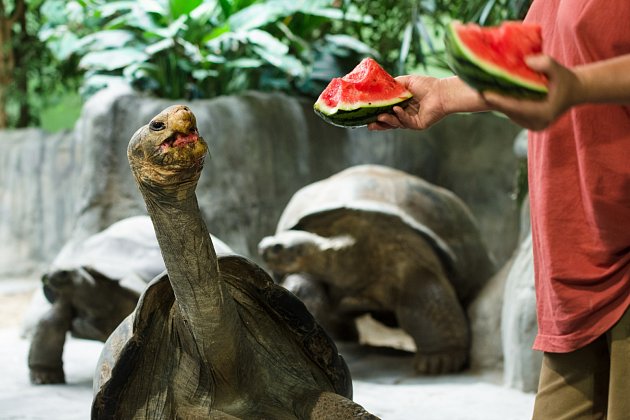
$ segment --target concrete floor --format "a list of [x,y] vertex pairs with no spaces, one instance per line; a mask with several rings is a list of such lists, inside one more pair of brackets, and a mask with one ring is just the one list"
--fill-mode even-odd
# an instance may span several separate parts
[[[426,420],[526,420],[531,418],[534,395],[506,388],[500,384],[501,376],[500,372],[475,373],[471,372],[435,377],[421,377],[414,374],[411,363],[413,357],[406,353],[380,349],[367,350],[356,345],[341,345],[340,352],[344,355],[352,373],[354,388],[354,399],[371,412],[385,420],[421,419]],[[70,338],[64,352],[64,364],[68,385],[33,386],[29,383],[27,366],[28,340],[20,337],[20,326],[37,281],[0,281],[0,419],[84,420],[89,418],[92,390],[92,376],[102,343]]]

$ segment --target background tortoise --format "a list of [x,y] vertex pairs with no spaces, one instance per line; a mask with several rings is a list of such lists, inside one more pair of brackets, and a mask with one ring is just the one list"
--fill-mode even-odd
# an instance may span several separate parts
[[164,110],[133,135],[128,150],[130,165],[153,221],[168,273],[152,282],[142,296],[135,311],[118,327],[105,344],[94,381],[95,394],[92,406],[92,418],[248,418],[290,419],[303,418],[375,418],[351,400],[352,387],[348,369],[332,341],[295,296],[274,283],[264,271],[247,259],[236,255],[217,257],[206,226],[199,211],[195,190],[207,150],[206,142],[198,135],[194,115],[186,106],[174,106]]
[[70,331],[74,337],[104,341],[117,326],[134,308],[140,295],[150,280],[165,270],[164,265],[150,219],[146,216],[139,216],[121,220],[102,231],[81,241],[67,242],[42,278],[42,293],[36,293],[32,306],[37,305],[35,314],[30,316],[38,318],[33,328],[28,360],[31,382],[40,384],[65,382],[62,361],[62,355],[66,334]]
[[[134,309],[140,295],[150,281],[165,270],[164,264],[151,220],[148,216],[134,216],[114,223],[106,229],[81,241],[71,241],[64,246],[42,278],[42,287],[35,295],[24,327],[26,335],[32,335],[28,361],[31,382],[35,384],[65,383],[62,360],[62,355],[67,332],[78,338],[105,341],[114,330]],[[229,247],[214,237],[216,247],[229,253]]]
[[304,301],[316,318],[334,336],[341,338],[355,338],[354,318],[367,312],[389,325],[398,325],[414,339],[417,348],[415,367],[419,373],[445,373],[461,369],[467,360],[470,343],[469,327],[464,308],[494,272],[494,264],[482,241],[475,220],[463,202],[451,192],[401,171],[377,165],[362,165],[347,169],[331,177],[307,186],[295,193],[280,218],[275,236],[265,238],[260,242],[259,251],[267,266],[276,274],[285,278],[284,284]]

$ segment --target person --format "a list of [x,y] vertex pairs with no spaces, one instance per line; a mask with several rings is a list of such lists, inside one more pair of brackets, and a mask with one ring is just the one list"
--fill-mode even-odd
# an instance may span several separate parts
[[543,101],[517,100],[489,92],[477,93],[456,77],[440,79],[417,75],[402,76],[397,79],[414,94],[415,102],[404,109],[396,107],[393,115],[383,114],[367,128],[374,131],[397,128],[426,129],[451,113],[499,110],[530,131],[528,146],[529,183],[537,305],[538,331],[533,348],[544,352],[539,386],[534,405],[533,418],[543,420],[568,419],[630,419],[630,245],[630,49],[630,2],[626,0],[534,0],[524,21],[541,24],[544,55],[527,57],[526,64],[548,76],[549,93]]

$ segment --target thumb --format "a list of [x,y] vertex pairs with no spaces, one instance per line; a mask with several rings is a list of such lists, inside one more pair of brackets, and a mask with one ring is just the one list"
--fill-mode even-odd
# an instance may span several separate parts
[[532,55],[534,56],[529,56],[525,58],[525,62],[532,70],[546,74],[549,74],[553,69],[555,62],[552,58],[546,55]]
[[409,88],[409,86],[411,82],[411,76],[409,75],[402,75],[404,76],[399,76],[395,77],[396,82],[400,84],[406,88]]

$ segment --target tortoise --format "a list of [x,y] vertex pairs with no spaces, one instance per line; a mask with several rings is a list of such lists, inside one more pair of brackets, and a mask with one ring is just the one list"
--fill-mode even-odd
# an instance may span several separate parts
[[162,111],[132,136],[128,148],[129,162],[153,223],[168,273],[154,279],[142,295],[135,310],[111,335],[104,346],[95,375],[92,419],[144,418],[193,419],[199,418],[294,419],[321,418],[376,419],[352,399],[352,383],[348,368],[332,340],[317,323],[299,299],[273,281],[265,271],[248,258],[235,254],[217,254],[199,209],[195,191],[207,151],[207,144],[198,133],[195,116],[186,105],[174,105]]
[[376,164],[367,164],[352,167],[302,188],[295,193],[281,214],[275,235],[263,238],[258,245],[261,258],[280,283],[288,282],[288,288],[303,300],[320,323],[337,340],[354,340],[357,336],[355,319],[367,313],[388,326],[398,326],[411,336],[416,346],[414,365],[417,372],[423,374],[438,374],[459,371],[465,367],[469,355],[470,329],[464,309],[495,271],[495,264],[483,241],[476,221],[469,209],[454,193],[403,171]]
[[[31,306],[34,310],[28,314],[24,327],[25,335],[32,335],[28,358],[30,380],[34,384],[65,383],[62,356],[67,331],[76,338],[105,341],[114,330],[134,309],[140,295],[151,280],[165,271],[165,267],[150,217],[144,215],[137,215],[117,221],[104,230],[79,241],[72,240],[65,244],[42,278],[42,286],[35,295]],[[214,236],[215,245],[224,252],[231,252],[230,247]]]
[[31,383],[36,384],[65,383],[62,361],[62,355],[67,331],[79,338],[104,341],[123,319],[132,312],[141,293],[152,279],[166,269],[164,265],[150,219],[146,216],[135,216],[116,222],[104,230],[83,240],[67,242],[42,277],[42,287],[34,297],[32,307],[38,305],[37,312],[31,315],[36,324],[24,326],[32,336],[28,358]]

